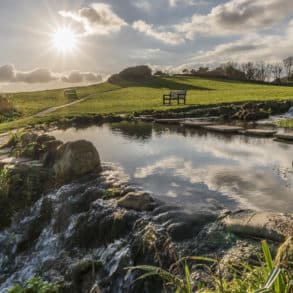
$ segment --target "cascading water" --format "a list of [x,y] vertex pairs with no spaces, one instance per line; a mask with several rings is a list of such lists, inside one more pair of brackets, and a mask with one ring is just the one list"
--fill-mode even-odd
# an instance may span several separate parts
[[[119,169],[114,170],[112,166],[104,166],[104,173],[98,178],[93,178],[84,182],[76,182],[62,187],[55,191],[45,195],[29,209],[18,214],[15,218],[11,227],[0,233],[0,292],[3,293],[14,284],[24,282],[34,276],[40,276],[46,280],[53,282],[61,282],[69,292],[88,292],[94,284],[98,285],[103,292],[141,292],[141,287],[134,282],[136,274],[129,272],[124,268],[137,264],[154,263],[155,255],[150,247],[147,251],[147,245],[142,244],[145,235],[149,229],[163,239],[162,246],[167,237],[164,231],[172,225],[179,231],[183,229],[184,235],[191,235],[202,223],[203,217],[200,217],[200,225],[194,225],[199,218],[194,219],[177,208],[160,206],[151,213],[126,210],[117,207],[114,199],[102,199],[106,188],[112,187],[129,188]],[[164,261],[170,265],[174,260],[169,254],[170,248],[165,252],[161,249]],[[146,292],[156,292],[154,288],[144,284],[142,289]],[[186,247],[186,243],[182,242],[177,248]],[[213,215],[207,222],[216,219]],[[184,228],[184,220],[189,226]],[[156,290],[161,287],[157,285]]]

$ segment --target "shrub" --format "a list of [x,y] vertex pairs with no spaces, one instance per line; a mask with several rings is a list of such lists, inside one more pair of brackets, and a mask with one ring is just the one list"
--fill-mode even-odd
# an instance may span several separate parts
[[17,284],[9,289],[8,289],[7,293],[58,293],[59,289],[58,285],[49,283],[37,277],[33,277],[25,283],[23,287],[18,284]]
[[[221,266],[217,260],[203,257],[185,257],[180,260],[167,271],[159,267],[151,266],[137,266],[128,269],[132,270],[139,270],[144,271],[144,274],[137,279],[138,280],[156,276],[160,277],[163,283],[165,288],[169,288],[171,292],[182,293],[191,293],[195,292],[210,293],[240,293],[244,292],[251,293],[289,293],[292,288],[292,271],[277,260],[273,261],[268,245],[266,241],[262,241],[262,246],[263,254],[260,259],[260,262],[258,266],[253,266],[244,263],[240,264],[240,268],[230,265],[231,269],[234,273],[234,277],[228,280],[222,277]],[[202,283],[200,284],[194,284],[192,280],[188,264],[188,261],[197,261],[202,264],[196,264],[205,268],[214,280],[213,289],[205,289],[206,285]],[[184,276],[183,278],[181,274],[174,273],[174,268],[179,273],[183,268]],[[219,272],[215,273],[212,267],[217,265]],[[211,266],[206,265],[211,262]],[[278,254],[280,253],[280,248]]]
[[125,69],[118,74],[115,74],[111,76],[108,80],[110,83],[117,83],[120,79],[130,81],[139,81],[143,80],[148,79],[152,76],[152,72],[150,68],[148,66],[142,65],[141,66],[131,67]]
[[12,103],[4,96],[2,95],[0,95],[0,113],[1,115],[12,112],[15,110]]

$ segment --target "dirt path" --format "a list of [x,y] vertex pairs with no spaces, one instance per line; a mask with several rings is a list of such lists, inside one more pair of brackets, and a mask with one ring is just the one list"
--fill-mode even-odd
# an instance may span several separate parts
[[91,95],[89,95],[84,98],[74,101],[73,102],[58,106],[48,108],[42,111],[31,116],[30,118],[33,117],[38,117],[43,116],[56,111],[60,109],[65,108],[72,105],[83,102],[84,101],[88,99]]
[[[24,117],[27,118],[41,117],[44,116],[48,114],[56,111],[60,109],[68,107],[75,104],[80,103],[86,100],[92,96],[93,94],[69,103],[58,106],[48,108],[37,113],[28,117]],[[6,132],[8,133],[4,133],[0,134],[0,146],[7,141],[8,135],[12,132]]]

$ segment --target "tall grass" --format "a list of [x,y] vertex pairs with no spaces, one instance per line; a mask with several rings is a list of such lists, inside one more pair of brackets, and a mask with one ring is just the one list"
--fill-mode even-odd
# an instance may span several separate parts
[[[262,241],[262,250],[263,254],[260,258],[259,265],[255,266],[244,263],[240,264],[237,268],[232,265],[228,267],[234,272],[232,279],[223,278],[221,263],[217,260],[209,258],[197,257],[186,257],[181,259],[167,271],[161,268],[153,266],[139,266],[128,268],[131,270],[139,270],[145,272],[136,280],[142,280],[146,278],[157,276],[161,278],[165,288],[177,293],[192,293],[196,292],[207,293],[268,293],[290,293],[292,288],[292,272],[289,268],[282,267],[282,263],[273,260],[271,254],[269,247],[266,241]],[[199,262],[196,265],[206,269],[213,280],[213,284],[209,290],[206,284],[202,283],[197,284],[193,282],[188,264],[193,261]],[[177,267],[176,272],[183,271],[183,275],[174,273],[174,267]]]
[[2,95],[0,95],[0,115],[6,114],[14,111],[15,110],[13,105],[11,101],[6,97]]

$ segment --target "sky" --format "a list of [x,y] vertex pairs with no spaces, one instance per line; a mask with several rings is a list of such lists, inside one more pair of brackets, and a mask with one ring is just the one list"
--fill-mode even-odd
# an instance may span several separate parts
[[57,87],[81,85],[99,82],[104,78],[129,66],[148,64],[154,69],[179,70],[185,68],[196,68],[202,65],[212,67],[228,61],[240,62],[253,61],[277,62],[293,54],[293,0],[106,0],[100,1],[78,0],[0,0],[0,91],[12,91],[46,89]]

